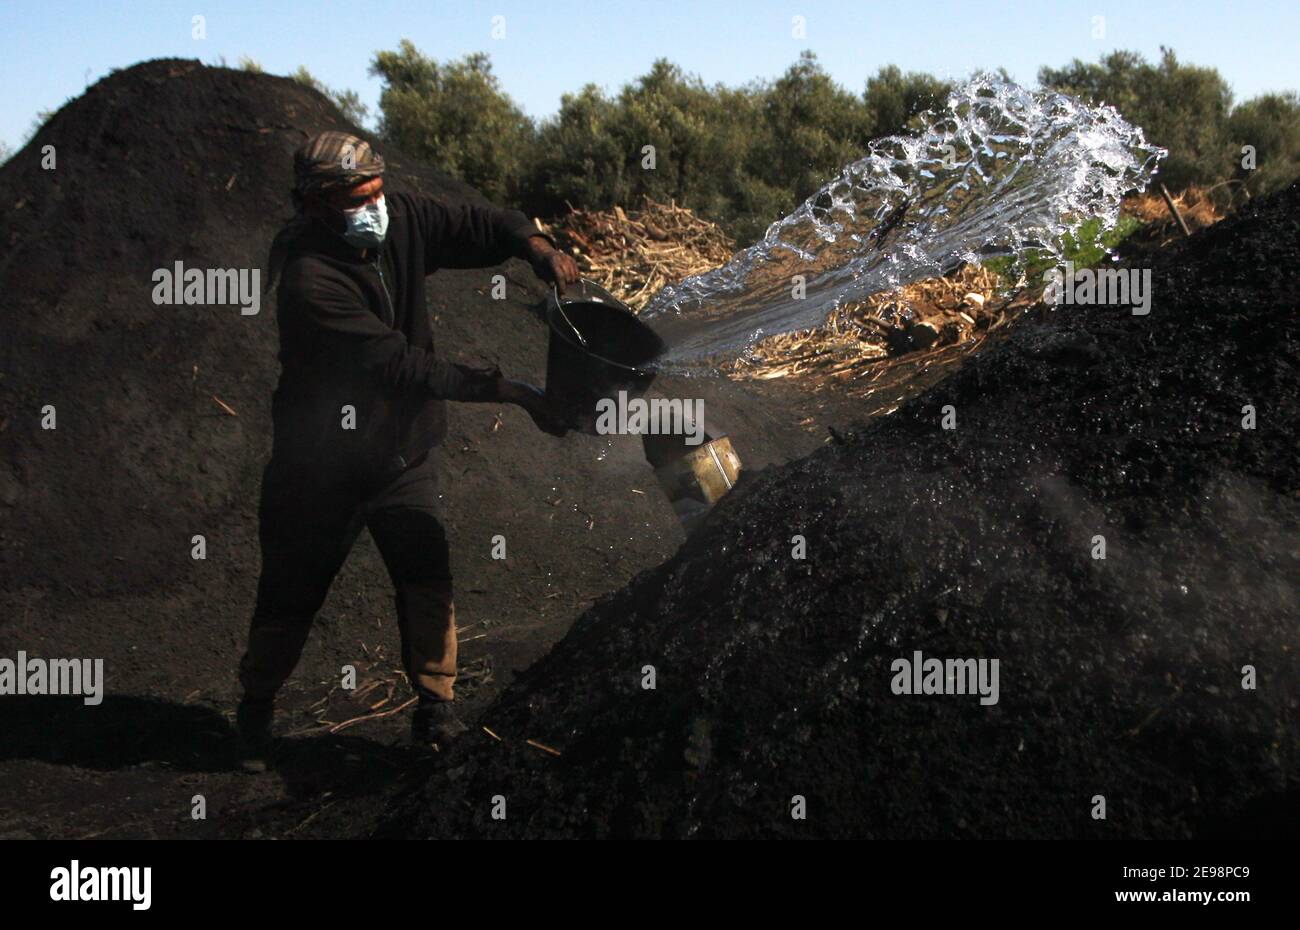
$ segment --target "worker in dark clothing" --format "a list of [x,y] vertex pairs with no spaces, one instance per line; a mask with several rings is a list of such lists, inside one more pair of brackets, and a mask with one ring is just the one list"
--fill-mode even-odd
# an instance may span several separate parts
[[435,357],[423,279],[440,267],[488,267],[515,256],[530,261],[537,275],[561,290],[578,279],[577,265],[520,212],[383,190],[384,160],[360,137],[329,131],[306,141],[295,154],[295,218],[277,236],[271,250],[270,281],[278,286],[281,377],[273,398],[274,449],[264,472],[259,516],[262,568],[246,652],[239,667],[244,693],[236,717],[245,769],[264,770],[275,695],[298,661],[314,616],[362,527],[368,527],[395,586],[403,665],[418,698],[412,726],[416,744],[444,743],[466,729],[452,709],[456,671],[456,624],[446,535],[438,517],[434,448],[446,434],[446,400],[509,403],[523,407],[542,430],[562,436],[565,427],[551,412],[542,391],[489,370],[450,364]]

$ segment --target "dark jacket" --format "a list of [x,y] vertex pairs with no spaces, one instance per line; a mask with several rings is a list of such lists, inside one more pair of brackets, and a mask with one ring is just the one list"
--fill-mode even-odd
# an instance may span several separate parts
[[[464,268],[493,266],[511,257],[525,257],[525,240],[541,233],[523,213],[418,195],[385,192],[389,224],[384,244],[363,258],[337,235],[315,222],[290,246],[277,292],[281,377],[273,399],[273,462],[303,467],[315,483],[359,480],[369,484],[401,469],[440,441],[446,433],[446,400],[495,400],[495,372],[446,363],[435,356],[423,278],[440,267]],[[355,411],[355,429],[344,429],[345,406]]]

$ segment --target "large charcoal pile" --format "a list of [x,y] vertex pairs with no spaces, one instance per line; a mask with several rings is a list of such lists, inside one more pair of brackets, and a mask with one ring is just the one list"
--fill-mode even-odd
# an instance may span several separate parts
[[[800,461],[749,477],[673,559],[595,604],[557,646],[483,715],[490,731],[469,738],[413,792],[395,802],[384,831],[429,836],[912,837],[1165,837],[1277,831],[1294,822],[1297,751],[1296,645],[1300,604],[1300,341],[1296,313],[1300,188],[1294,187],[1159,257],[1148,317],[1112,307],[1065,307],[1025,322],[950,378],[886,417]],[[999,659],[999,701],[986,707],[973,695],[895,695],[890,664],[918,651],[926,657]],[[807,558],[792,558],[795,535],[806,538]],[[1244,666],[1253,666],[1258,686],[1243,689]],[[1255,409],[1256,427],[1243,429],[1246,406]],[[940,428],[949,403],[958,428]]]

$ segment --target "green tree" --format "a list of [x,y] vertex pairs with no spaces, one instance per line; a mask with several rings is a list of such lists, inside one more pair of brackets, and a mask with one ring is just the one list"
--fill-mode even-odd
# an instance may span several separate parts
[[501,88],[486,54],[476,53],[443,65],[421,54],[409,40],[402,40],[399,51],[377,53],[369,71],[382,79],[385,85],[380,98],[379,134],[411,154],[476,187],[491,199],[511,199],[520,190],[524,166],[534,141],[535,125]]
[[880,137],[902,133],[914,117],[927,110],[936,108],[944,102],[952,87],[950,83],[921,72],[909,72],[905,74],[895,65],[887,65],[879,69],[875,77],[869,78],[863,97],[873,136]]
[[785,209],[789,209],[810,195],[846,165],[864,155],[872,134],[871,120],[861,99],[835,83],[820,65],[812,52],[806,51],[778,80],[762,89],[760,109],[762,122],[760,135],[751,152],[750,172],[770,187],[788,190]]
[[1136,52],[1118,51],[1106,56],[1097,65],[1075,60],[1062,69],[1043,68],[1039,72],[1040,83],[1092,102],[1112,104],[1130,121],[1142,127],[1148,140],[1170,150],[1161,169],[1162,179],[1172,189],[1194,183],[1209,183],[1230,175],[1232,158],[1226,127],[1233,97],[1228,85],[1215,69],[1182,64],[1171,49],[1163,49],[1160,64],[1152,65]]
[[627,201],[630,194],[631,159],[615,135],[617,107],[595,84],[587,84],[578,93],[563,95],[558,113],[541,124],[528,174],[526,197],[534,212],[552,215],[563,212],[567,206],[601,209]]
[[[1261,95],[1237,106],[1229,116],[1227,130],[1237,161],[1236,179],[1243,181],[1252,195],[1266,194],[1290,184],[1300,175],[1300,99],[1295,92]],[[1254,148],[1255,169],[1244,167],[1245,154],[1241,148],[1248,145]]]
[[[629,152],[636,170],[629,176],[634,195],[646,194],[657,199],[704,204],[719,193],[719,166],[716,162],[718,141],[733,117],[725,111],[723,103],[725,91],[721,88],[707,88],[698,77],[685,75],[678,66],[661,59],[653,63],[650,72],[624,88],[619,97],[615,134]],[[655,168],[644,168],[648,146],[653,146]]]
[[540,213],[560,212],[566,204],[591,208],[636,204],[643,196],[680,202],[715,220],[728,223],[737,214],[737,204],[744,201],[745,168],[755,114],[752,92],[708,86],[665,60],[655,61],[649,72],[627,85],[612,100],[592,84],[563,99],[557,116],[542,123],[530,169],[529,208]]

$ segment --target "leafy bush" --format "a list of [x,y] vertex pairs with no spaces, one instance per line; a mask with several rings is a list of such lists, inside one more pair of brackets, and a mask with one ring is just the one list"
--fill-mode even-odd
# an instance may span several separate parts
[[402,40],[399,51],[378,52],[369,71],[383,79],[386,85],[380,97],[379,133],[439,169],[470,183],[491,199],[513,199],[520,186],[521,176],[536,132],[532,122],[500,88],[487,55],[480,52],[442,66],[421,54],[410,41]]
[[953,85],[921,72],[911,72],[904,75],[897,66],[889,65],[879,69],[876,76],[868,80],[864,98],[873,133],[877,137],[902,133],[915,115],[939,107],[946,99]]
[[[1252,195],[1266,194],[1284,187],[1300,175],[1300,100],[1294,91],[1282,94],[1266,94],[1242,104],[1234,109],[1228,120],[1227,133],[1234,150],[1233,157],[1237,159],[1235,179],[1243,182]],[[1244,167],[1244,146],[1254,147],[1255,168]]]

